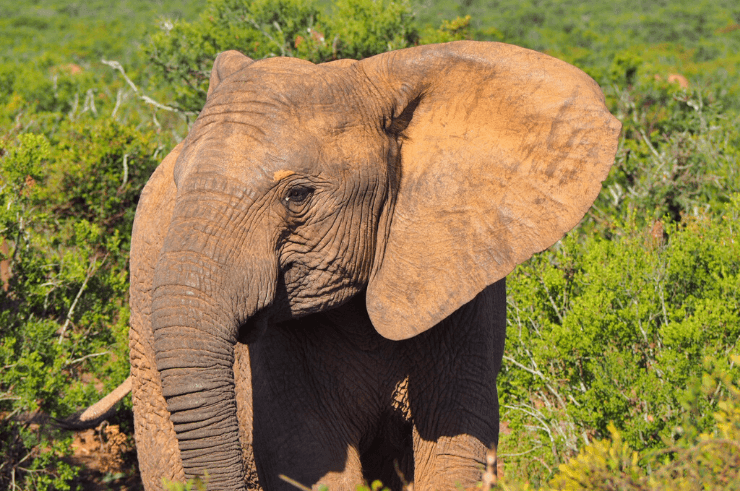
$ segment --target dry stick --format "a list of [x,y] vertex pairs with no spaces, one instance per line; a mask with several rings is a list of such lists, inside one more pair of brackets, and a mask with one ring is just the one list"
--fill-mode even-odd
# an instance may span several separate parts
[[129,169],[128,166],[128,159],[129,155],[127,152],[123,157],[123,172],[122,183],[117,190],[122,191],[125,186],[128,180]]
[[526,455],[537,450],[541,448],[545,448],[544,445],[540,445],[532,448],[523,452],[515,453],[503,453],[498,455],[503,458],[504,458],[521,456]]
[[116,100],[116,104],[112,112],[111,117],[111,118],[115,119],[116,115],[122,101],[123,94],[123,90],[119,88],[117,91]]
[[81,114],[89,110],[90,111],[97,115],[97,112],[94,101],[94,94],[93,89],[88,89],[86,93],[85,99],[83,107]]
[[95,259],[94,258],[89,268],[85,279],[72,304],[67,314],[66,320],[63,326],[58,340],[58,344],[61,344],[65,333],[71,321],[71,319],[78,301],[80,298],[88,282],[97,270],[106,260],[108,255],[106,255],[100,265],[96,265]]
[[69,325],[77,303],[83,292],[91,276],[91,271],[89,270],[87,275],[72,304],[67,314],[66,319],[58,339],[58,344],[61,344],[64,337],[66,331]]
[[[535,369],[532,369],[520,363],[513,358],[508,356],[502,357],[507,361],[532,374],[539,377],[543,382],[547,389],[556,397],[563,408],[566,408],[566,403],[557,391],[549,384],[547,380],[539,369],[535,365]],[[530,359],[534,364],[534,360],[530,353]]]
[[101,59],[101,62],[120,72],[133,91],[138,94],[138,89],[134,83],[130,79],[126,74],[122,66],[119,62],[113,60],[109,60]]
[[280,474],[279,477],[282,480],[290,484],[303,491],[313,491],[308,487],[302,484],[297,481],[282,474]]
[[[187,115],[195,115],[196,113],[189,111],[185,111],[172,107],[164,105],[141,93],[137,87],[127,75],[123,67],[118,61],[101,59],[101,62],[120,72],[124,79],[139,98],[146,103],[154,106],[160,109],[180,114],[184,116]],[[118,105],[116,107],[117,110]]]
[[65,362],[65,366],[69,366],[83,361],[86,359],[102,356],[109,354],[110,354],[110,351],[104,351],[104,352],[89,354],[73,360]]
[[563,324],[563,318],[551,294],[549,289],[546,284],[543,278],[538,274],[537,277],[544,288],[546,292],[552,306],[561,324]]
[[546,431],[553,445],[554,450],[555,441],[551,430],[545,421],[536,414],[535,411],[539,412],[533,407],[522,404],[518,406],[505,405],[504,408],[513,410],[517,410],[521,411],[530,416],[536,419],[542,426],[535,426],[532,428],[540,428]]

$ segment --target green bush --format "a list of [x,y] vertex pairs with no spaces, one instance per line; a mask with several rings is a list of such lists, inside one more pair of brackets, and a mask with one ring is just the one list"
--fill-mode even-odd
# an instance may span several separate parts
[[[701,381],[695,381],[692,386],[693,394],[686,402],[687,415],[679,428],[681,437],[665,441],[665,448],[658,450],[637,449],[623,438],[623,434],[612,424],[608,425],[609,437],[584,446],[576,456],[558,467],[558,471],[549,483],[540,489],[544,491],[658,491],[711,489],[734,490],[740,489],[740,389],[737,371],[730,374],[725,367],[713,366],[708,358]],[[712,416],[714,420],[707,430],[690,418],[705,398],[717,398],[718,387],[724,391]],[[501,488],[512,491],[533,489],[526,483],[519,483],[504,479]],[[730,364],[740,363],[740,356],[734,355]]]
[[[404,0],[255,0],[163,1],[123,0],[70,4],[57,0],[0,5],[0,239],[13,275],[0,294],[0,455],[0,490],[14,482],[22,489],[69,489],[77,486],[77,471],[69,464],[70,434],[28,420],[35,410],[61,417],[93,402],[127,376],[128,254],[131,223],[141,189],[159,160],[188,132],[183,115],[142,102],[142,94],[196,113],[203,104],[211,65],[217,52],[235,48],[254,58],[288,55],[319,62],[340,58],[359,58],[410,45],[466,39],[501,40],[544,51],[581,67],[602,85],[610,108],[625,125],[615,164],[594,207],[580,227],[559,244],[517,269],[509,280],[509,338],[500,387],[503,420],[512,432],[503,435],[499,451],[509,478],[531,484],[567,489],[617,487],[647,489],[727,487],[737,456],[731,444],[702,442],[738,439],[735,385],[739,329],[737,236],[740,139],[740,32],[737,2],[673,2],[644,11],[634,0],[595,3],[437,0],[424,6]],[[99,59],[120,60],[136,88]],[[129,401],[117,416],[124,432],[131,436]],[[687,89],[668,79],[685,76]]]
[[[703,359],[711,354],[727,370],[738,371],[729,362],[740,336],[740,238],[737,225],[740,219],[740,199],[735,197],[720,216],[684,216],[682,223],[656,221],[651,227],[638,226],[634,214],[613,221],[610,240],[598,235],[581,237],[573,233],[552,250],[541,254],[517,268],[509,278],[509,325],[504,366],[499,385],[504,420],[511,429],[511,436],[503,436],[502,455],[523,454],[514,460],[518,474],[536,482],[546,479],[584,444],[608,436],[611,422],[633,448],[647,449],[660,448],[665,440],[674,438],[684,413],[681,402],[691,397],[691,383],[701,377]],[[700,428],[708,428],[717,398],[702,400],[694,423]]]
[[171,85],[175,92],[175,102],[181,109],[198,112],[204,104],[213,60],[219,52],[235,49],[255,59],[273,56],[291,56],[306,59],[316,63],[341,58],[360,58],[412,45],[417,38],[411,7],[407,0],[336,0],[331,15],[326,15],[313,0],[208,0],[207,7],[196,22],[179,21],[163,24],[161,31],[153,35],[145,50],[162,81]]
[[[76,472],[61,459],[70,452],[71,439],[49,426],[33,432],[28,416],[37,411],[56,417],[63,417],[96,400],[100,395],[94,384],[84,381],[83,374],[94,374],[92,380],[99,381],[101,391],[110,391],[128,375],[127,344],[128,307],[125,301],[127,290],[127,244],[131,217],[120,217],[118,222],[96,215],[91,216],[97,223],[75,214],[57,213],[59,187],[54,187],[53,172],[69,167],[69,161],[60,158],[45,136],[25,133],[5,149],[5,155],[0,161],[0,236],[11,243],[10,254],[0,258],[9,262],[12,273],[7,290],[0,290],[0,411],[4,416],[0,453],[8,456],[0,473],[0,487],[6,488],[12,480],[28,489],[66,489]],[[88,156],[91,160],[98,156],[94,153]]]
[[[0,292],[0,454],[6,456],[0,469],[0,489],[10,488],[12,482],[24,489],[70,489],[78,472],[67,461],[72,440],[68,433],[57,430],[36,413],[62,418],[96,401],[128,376],[128,254],[132,220],[141,190],[163,154],[163,145],[170,142],[159,134],[88,111],[84,113],[34,112],[15,91],[0,112],[18,103],[20,108],[11,128],[37,128],[41,133],[22,132],[16,137],[10,132],[0,142],[0,225],[1,261],[5,262],[13,274]],[[121,422],[130,436],[130,413]]]

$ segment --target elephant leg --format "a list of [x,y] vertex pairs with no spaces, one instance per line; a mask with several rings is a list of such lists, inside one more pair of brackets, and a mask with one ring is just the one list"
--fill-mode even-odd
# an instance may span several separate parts
[[408,392],[414,427],[414,482],[416,490],[452,490],[459,486],[467,489],[480,480],[485,466],[487,450],[498,442],[498,404],[496,386],[496,375],[500,367],[505,335],[505,286],[502,280],[485,290],[439,325],[411,340],[407,346],[407,356],[411,358]]
[[180,460],[180,455],[174,431],[161,389],[161,380],[155,366],[150,332],[139,327],[147,322],[144,317],[136,309],[132,314],[130,337],[130,352],[132,383],[132,395],[136,446],[141,478],[147,491],[165,490],[162,480],[182,481],[184,476]]
[[130,296],[131,314],[129,340],[132,382],[132,395],[136,445],[141,477],[147,491],[164,490],[162,480],[181,481],[184,477],[177,440],[163,394],[161,376],[156,368],[151,321],[151,299],[154,268],[174,204],[174,193],[170,192],[174,185],[172,181],[173,168],[181,147],[177,146],[159,166],[142,193],[132,235],[131,258],[131,285]]
[[452,436],[441,436],[434,440],[428,440],[415,426],[414,431],[414,452],[415,474],[414,489],[422,491],[468,489],[473,489],[481,479],[485,463],[485,459],[488,448],[478,439],[467,434],[460,434]]
[[350,383],[357,385],[361,379],[353,374],[353,366],[363,362],[338,349],[331,348],[320,326],[300,325],[270,326],[264,336],[249,345],[254,397],[253,412],[254,453],[260,482],[268,490],[295,490],[294,486],[278,477],[283,475],[306,486],[327,485],[332,491],[353,490],[363,481],[360,447],[361,439],[371,425],[371,408],[375,406],[366,387],[351,387]]

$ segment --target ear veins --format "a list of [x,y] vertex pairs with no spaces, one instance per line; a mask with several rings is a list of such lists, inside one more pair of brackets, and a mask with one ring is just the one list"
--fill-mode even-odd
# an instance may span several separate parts
[[421,93],[420,95],[410,101],[399,115],[391,118],[391,122],[387,126],[385,130],[387,134],[397,137],[401,136],[401,133],[407,128],[411,121],[414,113],[420,102],[422,97]]

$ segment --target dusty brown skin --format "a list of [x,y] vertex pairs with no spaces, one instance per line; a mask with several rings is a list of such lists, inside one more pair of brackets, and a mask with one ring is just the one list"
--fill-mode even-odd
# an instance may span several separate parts
[[498,407],[495,383],[505,341],[505,276],[519,263],[556,242],[581,219],[598,193],[614,157],[620,125],[606,110],[600,88],[580,70],[543,54],[503,44],[460,42],[385,53],[359,62],[344,61],[318,65],[295,59],[275,58],[255,62],[234,51],[220,54],[215,63],[207,102],[186,140],[165,159],[146,186],[137,212],[131,256],[131,354],[137,449],[146,489],[161,489],[161,478],[176,480],[210,473],[209,489],[294,489],[278,478],[281,473],[309,486],[324,482],[333,490],[352,489],[364,479],[379,479],[398,488],[394,459],[417,490],[466,488],[480,478],[486,448],[498,442]]

